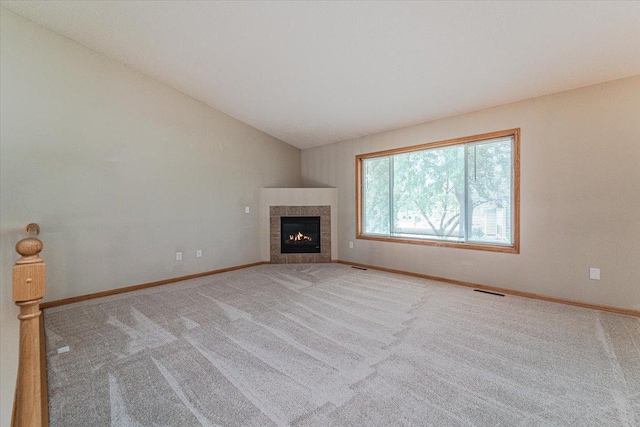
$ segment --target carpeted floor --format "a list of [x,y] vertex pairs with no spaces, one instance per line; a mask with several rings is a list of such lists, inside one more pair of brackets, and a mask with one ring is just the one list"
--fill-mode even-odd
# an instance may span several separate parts
[[[51,426],[360,426],[416,425],[421,426],[640,426],[640,319],[580,308],[510,296],[502,297],[479,293],[463,287],[368,270],[363,271],[336,264],[267,265],[45,310]],[[58,349],[69,345],[70,351],[58,354]]]

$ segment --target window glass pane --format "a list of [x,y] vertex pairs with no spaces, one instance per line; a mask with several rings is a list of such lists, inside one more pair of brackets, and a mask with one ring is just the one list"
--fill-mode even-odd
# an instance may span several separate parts
[[363,160],[364,187],[363,192],[363,209],[364,233],[389,235],[389,225],[390,217],[389,212],[390,194],[389,183],[390,161],[389,157],[374,158]]
[[393,155],[393,218],[394,232],[396,236],[417,234],[426,237],[458,241],[464,239],[464,202],[465,198],[464,177],[464,145],[458,145]]
[[519,129],[505,131],[389,151],[383,156],[377,158],[375,154],[358,156],[362,173],[358,180],[362,190],[360,203],[361,213],[357,227],[359,234],[375,236],[393,241],[417,243],[514,253],[519,253],[518,224],[513,223],[518,216],[517,195],[519,169]]
[[467,148],[468,152],[469,212],[470,217],[467,223],[472,227],[468,237],[468,241],[507,244],[511,244],[512,210],[512,138],[503,138],[495,141],[468,145]]

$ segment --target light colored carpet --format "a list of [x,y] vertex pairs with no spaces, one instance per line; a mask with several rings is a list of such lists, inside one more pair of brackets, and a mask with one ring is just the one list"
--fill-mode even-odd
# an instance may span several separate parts
[[[640,319],[510,296],[502,297],[479,293],[467,288],[370,270],[363,271],[336,264],[267,265],[45,310],[51,426],[285,426],[381,426],[398,425],[439,426],[638,426],[640,422]],[[58,354],[57,349],[69,345],[70,352]]]

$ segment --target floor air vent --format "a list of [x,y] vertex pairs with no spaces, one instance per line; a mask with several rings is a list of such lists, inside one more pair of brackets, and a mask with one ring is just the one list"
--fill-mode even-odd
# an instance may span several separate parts
[[360,267],[352,266],[351,267],[351,268],[361,270],[366,270],[368,269]]
[[479,292],[494,295],[503,297],[506,295],[498,293],[484,290],[476,289],[475,289],[472,291]]

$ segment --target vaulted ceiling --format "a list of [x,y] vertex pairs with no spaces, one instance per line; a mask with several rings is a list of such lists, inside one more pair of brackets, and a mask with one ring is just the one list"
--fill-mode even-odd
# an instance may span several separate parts
[[321,2],[43,1],[2,1],[2,6],[189,95],[301,149],[620,78],[640,74],[640,2]]

